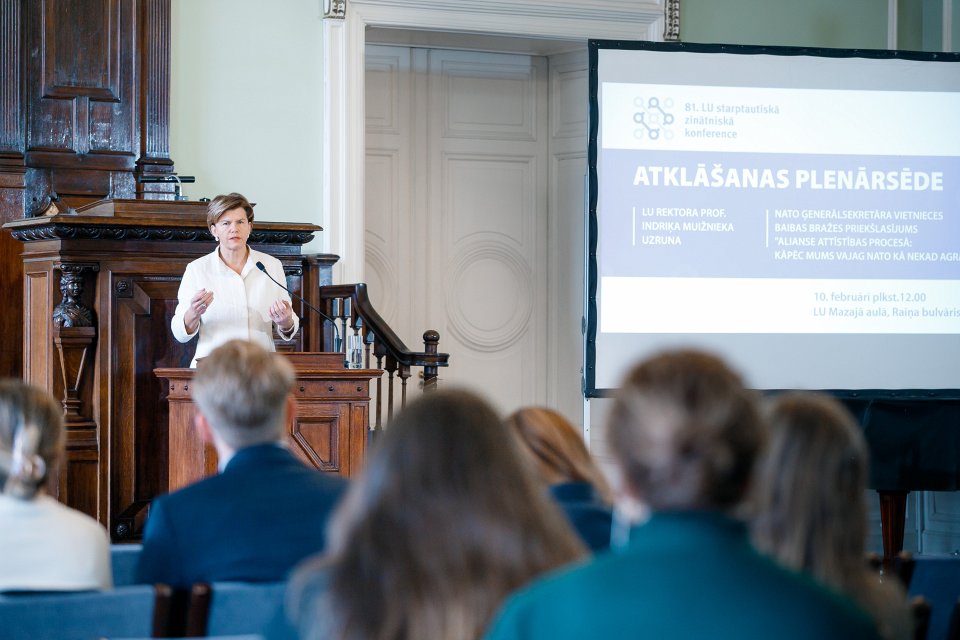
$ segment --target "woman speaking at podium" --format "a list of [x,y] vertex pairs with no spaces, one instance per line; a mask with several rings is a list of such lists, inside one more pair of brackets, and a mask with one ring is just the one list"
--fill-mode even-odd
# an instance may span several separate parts
[[191,367],[218,346],[232,339],[252,340],[273,352],[274,348],[272,328],[275,324],[280,338],[291,341],[299,329],[299,319],[293,312],[289,295],[279,283],[286,282],[281,262],[272,256],[251,249],[247,244],[254,218],[253,207],[245,197],[238,193],[217,196],[208,205],[207,224],[218,245],[216,250],[189,263],[186,268],[178,291],[178,303],[171,325],[173,335],[180,343],[186,343],[199,333],[199,340]]

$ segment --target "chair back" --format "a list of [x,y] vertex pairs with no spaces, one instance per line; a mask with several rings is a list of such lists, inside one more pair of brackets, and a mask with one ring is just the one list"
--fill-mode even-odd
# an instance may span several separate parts
[[929,627],[927,636],[928,640],[942,640],[947,637],[952,612],[955,604],[960,596],[960,557],[931,557],[917,556],[915,560],[913,574],[907,591],[910,596],[922,595],[929,602],[931,609]]
[[910,607],[914,632],[913,636],[913,640],[927,640],[931,613],[931,607],[928,601],[922,596],[916,596],[910,599]]
[[163,631],[164,620],[155,620],[155,615],[162,615],[163,606],[157,604],[162,592],[169,596],[169,589],[147,585],[137,585],[99,592],[43,593],[25,593],[0,595],[0,636],[5,640],[94,640],[107,636],[151,636]]
[[114,587],[129,586],[137,583],[137,574],[139,558],[142,551],[142,544],[136,543],[128,543],[118,544],[116,543],[111,545],[111,562],[113,582]]
[[949,640],[960,640],[960,598],[958,601],[954,603],[950,617],[946,639]]
[[200,583],[192,588],[187,615],[186,635],[190,637],[197,636],[231,636],[251,634],[264,635],[282,619],[286,582],[260,583],[230,582],[215,582],[210,584]]
[[912,578],[916,565],[916,560],[912,553],[907,551],[902,551],[893,559],[892,568],[893,574],[897,577],[904,589],[909,589]]

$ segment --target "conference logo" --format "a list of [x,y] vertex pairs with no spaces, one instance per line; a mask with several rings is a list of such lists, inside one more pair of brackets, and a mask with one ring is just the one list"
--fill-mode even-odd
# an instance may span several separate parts
[[673,113],[674,102],[672,98],[662,99],[658,97],[650,97],[636,96],[633,102],[635,109],[633,116],[634,127],[633,134],[635,139],[652,141],[665,140],[671,140],[674,136],[673,126],[676,119]]

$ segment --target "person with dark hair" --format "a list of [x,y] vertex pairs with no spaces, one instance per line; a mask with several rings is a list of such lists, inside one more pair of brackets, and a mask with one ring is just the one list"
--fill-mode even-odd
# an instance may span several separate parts
[[585,549],[524,462],[517,443],[488,403],[465,391],[436,391],[421,397],[398,414],[374,446],[359,479],[355,481],[331,522],[329,555],[310,561],[293,576],[289,597],[291,613],[302,639],[371,640],[433,639],[472,640],[479,637],[503,597],[537,575],[584,557]]
[[627,545],[616,553],[600,554],[590,562],[543,578],[510,598],[489,631],[488,639],[646,638],[669,639],[710,638],[714,640],[754,638],[846,640],[879,638],[872,622],[854,603],[760,554],[751,546],[745,523],[734,517],[750,483],[752,469],[765,441],[766,432],[754,393],[745,388],[739,376],[717,357],[697,351],[669,351],[651,357],[631,370],[617,393],[608,420],[611,447],[626,490],[650,509],[650,518],[632,531]]
[[868,451],[862,433],[848,411],[834,397],[812,392],[792,392],[775,397],[767,407],[767,417],[772,431],[771,442],[759,466],[752,493],[752,536],[757,547],[787,566],[807,573],[826,585],[850,595],[876,620],[883,636],[889,640],[906,640],[912,637],[911,618],[905,592],[894,582],[881,582],[879,573],[866,565],[864,545],[867,533],[867,509],[865,497],[869,475]]
[[[237,192],[218,196],[208,203],[207,226],[218,244],[214,251],[189,263],[184,272],[178,292],[178,304],[171,322],[171,330],[175,338],[183,344],[200,334],[192,366],[218,346],[232,339],[250,340],[271,351],[275,349],[273,339],[273,326],[283,340],[292,340],[299,328],[299,318],[293,312],[289,294],[276,284],[285,282],[283,267],[278,259],[249,247],[247,243],[251,233],[254,216],[253,207],[245,197]],[[264,265],[265,273],[260,272],[258,263]]]
[[62,408],[48,392],[15,379],[0,380],[0,525],[0,591],[62,591],[107,589],[112,587],[109,538],[105,529],[95,519],[62,504],[48,495],[44,489],[50,475],[61,463],[65,450]]
[[563,509],[574,528],[591,550],[600,551],[610,547],[613,516],[611,505],[611,490],[602,472],[591,456],[581,436],[569,421],[556,411],[545,407],[523,407],[506,418],[507,427],[519,437],[524,452],[531,459],[537,474]]
[[280,581],[301,560],[324,549],[326,521],[345,488],[345,481],[303,465],[283,443],[285,428],[296,404],[291,393],[295,376],[289,361],[252,342],[234,340],[221,345],[199,363],[190,388],[196,407],[194,425],[203,440],[215,446],[221,473],[157,499],[150,505],[139,566],[139,581],[187,588],[195,582],[225,581]]

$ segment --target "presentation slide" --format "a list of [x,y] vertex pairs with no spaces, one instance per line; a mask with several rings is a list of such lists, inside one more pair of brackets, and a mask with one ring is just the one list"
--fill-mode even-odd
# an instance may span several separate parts
[[596,71],[596,181],[592,201],[596,207],[595,318],[595,389],[612,388],[635,360],[665,347],[688,346],[711,349],[732,360],[756,388],[872,389],[960,389],[960,95],[960,67],[957,60],[918,60],[884,56],[748,55],[735,52],[674,50],[598,48]]

